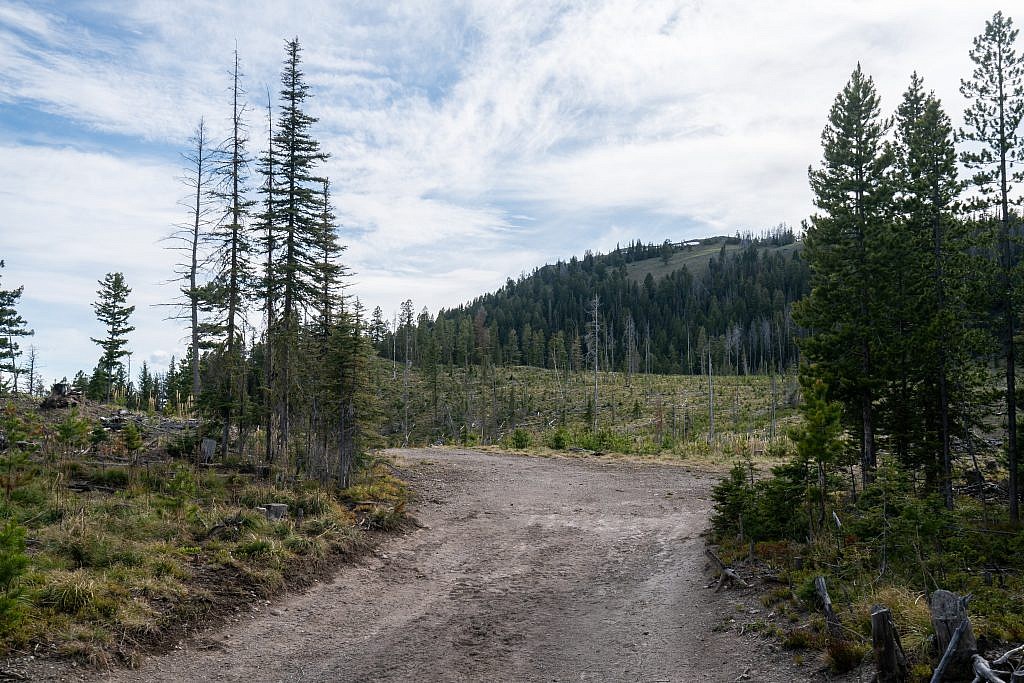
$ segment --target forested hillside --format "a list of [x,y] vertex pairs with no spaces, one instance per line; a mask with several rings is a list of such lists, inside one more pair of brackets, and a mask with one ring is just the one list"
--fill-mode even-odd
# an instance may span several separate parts
[[577,370],[593,367],[595,356],[600,369],[639,372],[695,374],[706,372],[709,361],[715,373],[750,374],[784,369],[794,364],[798,356],[791,304],[808,292],[808,271],[792,229],[781,226],[758,237],[750,235],[647,245],[635,242],[606,254],[591,254],[545,266],[467,304],[412,320],[412,301],[406,303],[396,326],[390,328],[377,309],[369,330],[380,355],[405,360],[408,338],[408,357],[416,364],[439,362],[456,366],[484,362]]

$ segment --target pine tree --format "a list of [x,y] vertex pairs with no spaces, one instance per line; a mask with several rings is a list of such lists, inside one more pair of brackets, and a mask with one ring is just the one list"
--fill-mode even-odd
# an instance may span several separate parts
[[1018,32],[1010,18],[998,12],[986,24],[984,33],[975,38],[970,56],[975,65],[971,80],[961,80],[961,94],[970,101],[964,113],[966,129],[961,132],[962,140],[974,144],[960,156],[967,167],[975,172],[971,180],[979,192],[978,207],[995,208],[999,220],[996,247],[999,258],[999,286],[1002,321],[1001,328],[1005,357],[1005,369],[1007,428],[1007,452],[1009,468],[1009,506],[1011,520],[1019,523],[1019,494],[1015,331],[1017,327],[1016,310],[1019,304],[1014,292],[1013,253],[1011,238],[1016,232],[1011,224],[1013,218],[1010,207],[1016,190],[1014,183],[1024,182],[1024,171],[1014,168],[1024,163],[1024,141],[1021,137],[1021,125],[1024,120],[1024,58],[1013,49]]
[[801,381],[804,385],[803,400],[800,410],[803,422],[791,432],[791,437],[796,446],[797,461],[808,465],[813,462],[817,469],[819,485],[815,491],[817,500],[808,502],[812,505],[816,503],[818,510],[817,527],[821,528],[825,521],[827,492],[828,468],[839,464],[843,450],[841,417],[842,407],[840,403],[828,400],[827,386],[819,379],[811,380],[805,376]]
[[387,323],[383,318],[382,310],[380,306],[376,306],[371,315],[371,320],[368,330],[368,334],[371,342],[378,353],[384,353],[384,346],[388,333],[388,328]]
[[281,297],[281,306],[271,338],[279,350],[280,366],[277,370],[281,443],[287,443],[295,393],[296,361],[302,310],[315,304],[319,293],[316,286],[318,242],[321,233],[322,207],[320,192],[323,180],[316,173],[317,167],[328,158],[309,131],[317,119],[304,112],[304,104],[310,93],[300,67],[300,45],[297,38],[287,42],[280,97],[280,115],[272,143],[275,164],[271,196],[275,253],[269,275],[270,287]]
[[126,347],[128,342],[127,334],[136,329],[127,322],[136,307],[127,305],[127,298],[131,291],[127,286],[122,273],[116,272],[107,274],[103,280],[99,281],[100,287],[97,291],[98,299],[93,305],[97,318],[106,328],[106,336],[100,339],[91,338],[103,351],[98,367],[103,369],[105,381],[105,397],[109,402],[116,372],[123,368],[120,359],[126,357],[129,353]]
[[905,257],[893,265],[908,284],[906,297],[900,299],[902,318],[910,324],[888,343],[899,350],[904,361],[903,387],[912,387],[895,396],[906,412],[919,417],[918,433],[909,436],[913,458],[906,465],[924,464],[929,475],[941,472],[941,487],[947,507],[952,508],[952,464],[951,441],[955,418],[951,407],[954,394],[962,395],[967,389],[966,375],[962,370],[968,363],[964,281],[968,239],[964,224],[956,218],[957,202],[962,186],[958,179],[952,125],[934,94],[924,92],[922,82],[915,72],[897,113],[895,155],[900,219],[893,251],[901,250]]
[[322,183],[320,222],[315,242],[316,256],[316,265],[314,273],[317,295],[315,306],[322,337],[326,337],[332,324],[333,316],[338,307],[341,295],[342,281],[345,271],[339,260],[345,248],[339,243],[336,230],[336,219],[331,204],[329,180],[323,178]]
[[[20,370],[17,360],[22,353],[17,339],[34,334],[32,330],[28,329],[26,322],[17,311],[17,305],[23,292],[23,287],[9,290],[0,289],[0,372],[10,373],[13,380],[13,390],[17,394],[17,375]],[[0,259],[0,269],[4,268],[4,261]]]
[[812,332],[804,342],[804,351],[813,364],[812,371],[830,387],[833,399],[843,402],[848,416],[859,427],[862,471],[865,482],[870,481],[876,465],[875,438],[875,394],[879,378],[874,358],[877,352],[873,304],[884,302],[886,265],[882,248],[890,219],[892,192],[888,177],[892,156],[884,142],[887,124],[881,117],[873,80],[864,74],[858,65],[833,105],[822,137],[823,167],[809,170],[810,183],[820,212],[811,217],[806,229],[804,257],[810,265],[812,292],[798,305],[798,321]]

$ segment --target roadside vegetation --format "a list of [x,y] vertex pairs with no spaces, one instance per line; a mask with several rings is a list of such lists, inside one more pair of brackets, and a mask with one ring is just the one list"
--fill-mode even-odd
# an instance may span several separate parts
[[[806,223],[803,254],[810,268],[810,294],[795,305],[794,320],[806,330],[801,345],[802,420],[792,432],[793,453],[764,479],[740,465],[715,489],[714,531],[729,561],[764,561],[780,587],[765,599],[784,613],[798,605],[826,616],[783,628],[785,644],[825,649],[830,667],[843,672],[873,657],[878,680],[1023,680],[1024,668],[1017,646],[1024,640],[1024,537],[1020,516],[1018,390],[1016,382],[1021,305],[1020,194],[1021,127],[1024,123],[1024,59],[1016,51],[1014,21],[997,11],[968,51],[975,68],[959,89],[967,100],[963,128],[956,130],[938,98],[915,72],[891,119],[884,116],[873,81],[858,65],[834,101],[822,135],[822,160],[809,174],[817,211]],[[947,645],[949,628],[960,626],[960,645]],[[968,183],[960,180],[958,161],[972,173]]]
[[[303,79],[301,47],[296,37],[286,43],[276,110],[267,100],[265,137],[251,129],[239,55],[236,51],[223,113],[230,113],[230,131],[214,131],[200,118],[183,157],[184,219],[167,238],[176,255],[177,300],[167,303],[171,316],[184,322],[190,342],[183,357],[154,372],[144,360],[131,377],[132,290],[121,271],[101,278],[94,303],[100,357],[90,374],[83,370],[45,390],[34,346],[23,360],[22,340],[34,334],[17,310],[23,287],[0,290],[0,652],[16,655],[69,655],[103,665],[116,658],[132,665],[139,651],[162,645],[285,587],[307,583],[370,540],[367,531],[395,529],[403,523],[406,489],[372,453],[378,442],[377,412],[367,384],[372,351],[363,330],[361,306],[342,292],[346,273],[324,165],[327,158],[314,134],[317,119],[304,112],[313,93]],[[258,161],[248,151],[250,129],[264,144]]]
[[[393,530],[403,523],[407,490],[383,461],[360,458],[347,488],[281,467],[269,468],[246,454],[206,463],[201,456],[201,438],[194,421],[154,414],[128,413],[110,405],[38,412],[32,400],[5,401],[1,426],[11,444],[0,457],[3,488],[0,510],[0,637],[8,654],[27,653],[70,656],[103,666],[117,660],[133,666],[142,650],[160,646],[290,586],[304,585],[329,570],[339,561],[371,543],[368,530]],[[282,505],[279,519],[264,506]]]

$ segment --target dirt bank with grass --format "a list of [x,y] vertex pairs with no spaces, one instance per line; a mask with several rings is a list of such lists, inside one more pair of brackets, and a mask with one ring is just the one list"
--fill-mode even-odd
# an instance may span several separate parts
[[753,593],[709,590],[701,534],[707,523],[709,490],[718,477],[679,466],[599,460],[529,457],[444,449],[392,450],[402,474],[418,493],[411,510],[425,527],[385,543],[371,557],[340,569],[335,578],[298,596],[238,614],[233,624],[182,644],[176,652],[143,660],[141,671],[116,671],[101,677],[110,681],[252,680],[357,681],[402,680],[459,681],[815,681],[815,666],[794,664],[793,657],[751,628],[768,616]]

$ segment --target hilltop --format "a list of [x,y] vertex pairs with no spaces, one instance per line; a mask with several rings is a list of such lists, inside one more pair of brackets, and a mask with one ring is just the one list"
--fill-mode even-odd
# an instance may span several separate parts
[[[631,243],[604,255],[586,251],[583,257],[546,265],[464,305],[413,320],[411,306],[395,331],[388,330],[376,314],[369,333],[380,355],[408,358],[415,364],[464,365],[483,362],[576,370],[591,366],[596,353],[600,368],[614,371],[695,374],[706,372],[709,364],[716,373],[747,374],[790,368],[798,357],[790,308],[808,292],[809,271],[799,255],[802,246],[790,228],[780,227],[761,236],[710,237],[706,239],[656,244]],[[599,303],[595,325],[593,306],[595,296]]]

